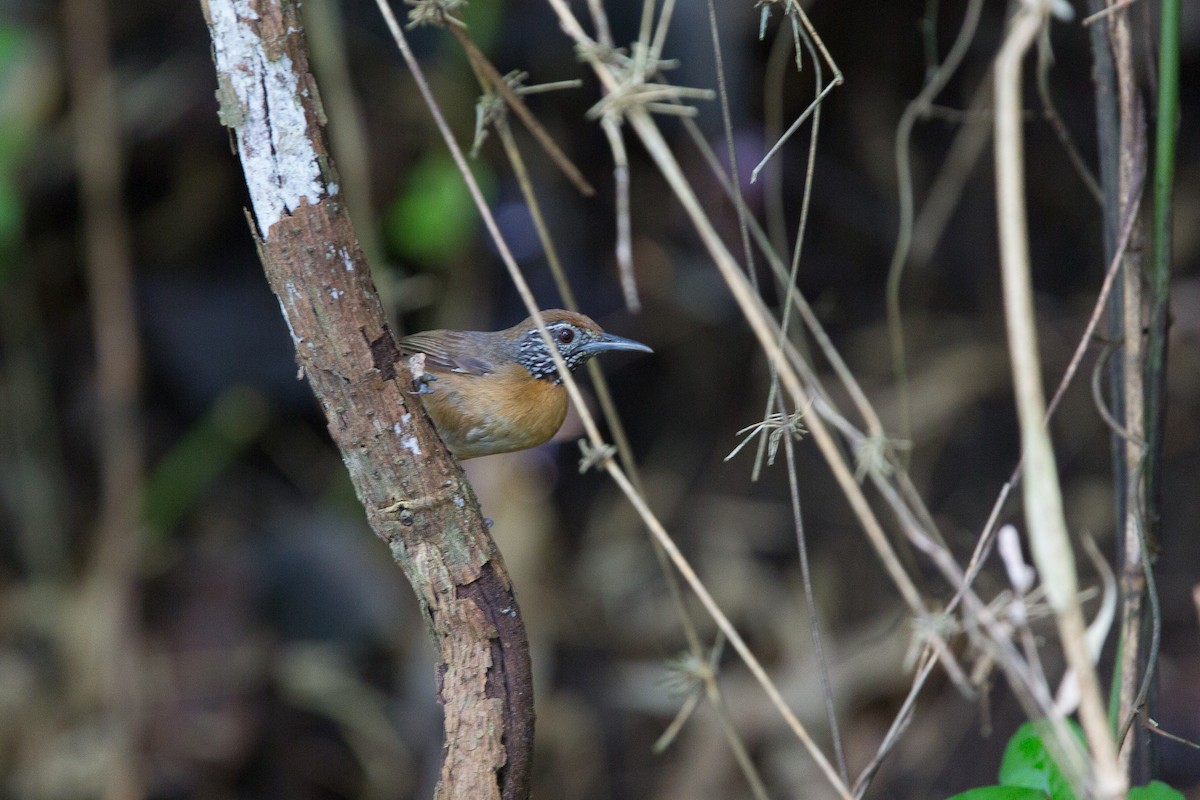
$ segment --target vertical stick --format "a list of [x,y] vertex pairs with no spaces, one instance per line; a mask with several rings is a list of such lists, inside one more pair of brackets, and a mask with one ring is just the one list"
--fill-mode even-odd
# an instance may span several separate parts
[[1031,548],[1049,604],[1054,612],[1067,663],[1077,676],[1080,692],[1080,716],[1093,758],[1097,796],[1104,798],[1123,796],[1126,785],[1101,699],[1098,682],[1085,639],[1085,627],[1078,597],[1075,564],[1066,526],[1056,465],[1048,431],[1044,427],[1045,403],[1035,328],[1029,260],[1025,195],[1021,92],[1022,61],[1047,18],[1044,6],[1021,5],[995,63],[996,118],[995,123],[998,222],[1006,320],[1025,467],[1022,485]]

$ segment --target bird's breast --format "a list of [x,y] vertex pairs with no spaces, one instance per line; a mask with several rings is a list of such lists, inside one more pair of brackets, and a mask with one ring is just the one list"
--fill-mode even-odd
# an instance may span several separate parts
[[438,371],[431,392],[422,396],[426,408],[451,452],[458,458],[462,459],[526,449],[545,443],[558,431],[566,415],[567,395],[562,386],[547,380],[534,379],[524,367],[511,362],[486,375],[467,375]]

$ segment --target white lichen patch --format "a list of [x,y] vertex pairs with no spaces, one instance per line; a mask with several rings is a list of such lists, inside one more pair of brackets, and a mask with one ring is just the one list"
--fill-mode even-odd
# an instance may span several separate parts
[[223,119],[234,121],[239,152],[259,229],[265,239],[270,239],[272,226],[286,214],[292,213],[304,202],[317,204],[325,190],[317,154],[308,136],[306,116],[298,98],[298,82],[290,57],[283,53],[276,61],[269,58],[253,23],[259,18],[247,0],[209,0],[215,58],[225,104],[236,102],[239,108],[225,111]]
[[407,450],[415,456],[421,456],[421,450],[418,442],[415,436],[406,436],[401,439],[401,445]]
[[353,260],[348,250],[342,250],[342,254],[345,266],[347,272],[354,272],[355,268]]

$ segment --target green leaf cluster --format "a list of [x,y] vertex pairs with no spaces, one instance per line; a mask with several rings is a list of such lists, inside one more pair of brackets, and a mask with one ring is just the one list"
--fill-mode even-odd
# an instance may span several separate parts
[[[1034,723],[1026,722],[1018,728],[1007,744],[999,772],[999,785],[975,788],[953,796],[948,800],[1076,800],[1076,796],[1065,776],[1050,754]],[[1186,800],[1180,792],[1159,781],[1153,781],[1148,785],[1131,789],[1127,800]],[[1069,722],[1075,735],[1083,740],[1083,733],[1075,723]]]

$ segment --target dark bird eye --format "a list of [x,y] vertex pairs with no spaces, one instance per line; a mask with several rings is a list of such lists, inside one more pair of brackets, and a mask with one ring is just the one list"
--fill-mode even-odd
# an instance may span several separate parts
[[575,339],[575,332],[569,328],[563,328],[558,331],[557,336],[559,343],[564,344],[569,344]]

